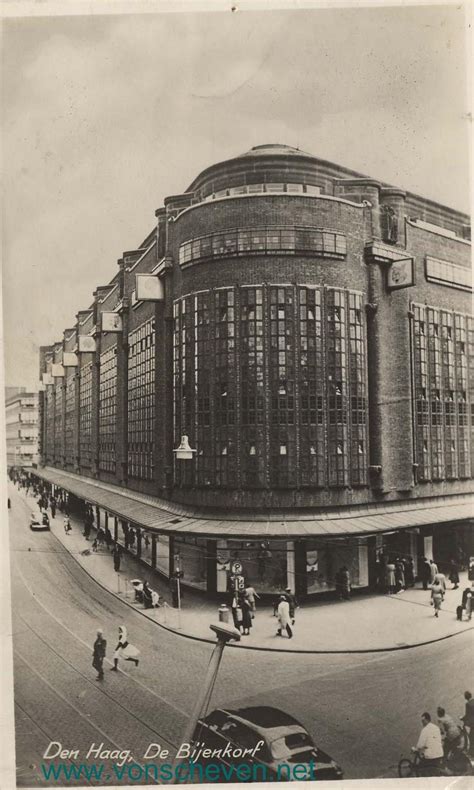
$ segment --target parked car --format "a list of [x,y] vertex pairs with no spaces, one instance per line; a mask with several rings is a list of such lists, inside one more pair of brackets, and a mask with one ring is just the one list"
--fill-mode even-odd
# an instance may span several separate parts
[[[255,749],[260,741],[264,741],[253,756],[219,758],[219,762],[229,765],[265,765],[269,781],[287,781],[293,779],[288,770],[277,769],[283,764],[308,766],[308,778],[316,780],[335,780],[343,778],[343,772],[339,765],[327,754],[315,745],[305,727],[289,714],[273,707],[260,706],[233,710],[219,709],[199,720],[194,735],[194,745],[214,750],[223,749],[229,744],[227,751],[242,749]],[[195,762],[205,765],[206,760],[200,755]],[[313,763],[313,776],[309,773],[310,763]],[[216,763],[216,759],[211,757],[210,762]]]
[[30,519],[30,529],[36,531],[43,531],[50,530],[50,524],[48,515],[45,513],[32,513]]

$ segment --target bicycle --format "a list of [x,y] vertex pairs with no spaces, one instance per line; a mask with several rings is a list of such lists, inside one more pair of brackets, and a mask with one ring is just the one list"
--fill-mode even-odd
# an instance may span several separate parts
[[[438,776],[468,776],[473,774],[473,768],[470,757],[465,749],[458,745],[451,748],[444,757],[440,759],[438,771]],[[400,778],[404,778],[425,776],[423,769],[423,762],[418,751],[415,751],[412,758],[403,758],[399,761],[398,768],[398,774]],[[464,738],[468,738],[467,734],[464,730]],[[469,746],[469,741],[467,740],[467,749]]]

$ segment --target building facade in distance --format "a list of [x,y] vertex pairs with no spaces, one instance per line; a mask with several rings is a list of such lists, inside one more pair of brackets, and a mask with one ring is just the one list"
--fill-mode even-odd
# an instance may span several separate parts
[[38,402],[38,392],[27,392],[26,387],[7,387],[5,391],[6,431],[7,468],[29,468],[38,462],[38,431],[39,425]]
[[265,145],[204,170],[184,193],[168,197],[156,212],[157,224],[141,245],[123,253],[112,281],[95,289],[93,300],[54,346],[41,348],[42,467],[37,474],[47,481],[98,507],[98,518],[114,517],[115,536],[166,576],[183,569],[183,582],[212,593],[225,592],[233,566],[262,593],[290,587],[301,595],[333,592],[337,570],[348,567],[354,589],[375,586],[381,552],[413,557],[415,571],[420,555],[448,559],[473,551],[469,518],[472,513],[472,439],[474,384],[474,324],[471,316],[470,235],[469,217],[457,211],[283,145]]

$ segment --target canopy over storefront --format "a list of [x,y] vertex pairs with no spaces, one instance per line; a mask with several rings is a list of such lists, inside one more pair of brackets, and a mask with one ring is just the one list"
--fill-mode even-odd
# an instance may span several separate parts
[[460,495],[371,504],[359,507],[318,510],[298,509],[281,512],[262,509],[257,511],[232,511],[231,518],[229,511],[207,510],[182,505],[117,487],[98,481],[48,467],[32,469],[33,474],[47,482],[63,489],[88,502],[96,505],[113,515],[148,529],[171,535],[187,534],[206,537],[278,538],[283,539],[368,535],[427,525],[461,521],[472,518],[474,511],[474,496]]

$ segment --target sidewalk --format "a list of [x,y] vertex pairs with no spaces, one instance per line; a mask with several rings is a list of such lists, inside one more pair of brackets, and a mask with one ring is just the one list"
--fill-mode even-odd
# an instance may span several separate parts
[[[459,622],[456,618],[456,607],[460,603],[462,591],[468,584],[467,573],[461,573],[459,590],[448,589],[439,618],[435,618],[430,602],[430,593],[417,587],[393,596],[368,594],[343,602],[330,601],[305,604],[297,610],[293,639],[276,636],[277,620],[273,615],[272,608],[262,606],[257,610],[250,636],[242,636],[236,648],[316,653],[333,652],[365,652],[402,649],[446,638],[474,628],[474,622]],[[63,527],[63,514],[58,512],[55,519],[51,519],[51,531],[78,562],[99,584],[160,625],[183,636],[215,643],[214,635],[208,626],[218,621],[218,604],[185,587],[181,612],[171,607],[171,597],[167,582],[155,572],[128,554],[123,553],[120,574],[115,573],[111,554],[104,547],[96,553],[92,552],[93,531],[88,543],[82,535],[83,525],[71,517],[72,532],[66,537]],[[133,578],[147,579],[152,587],[166,600],[166,605],[154,610],[144,610],[143,605],[134,602],[134,591],[129,582]],[[9,491],[28,504],[29,512],[35,509],[35,499],[9,484]]]

